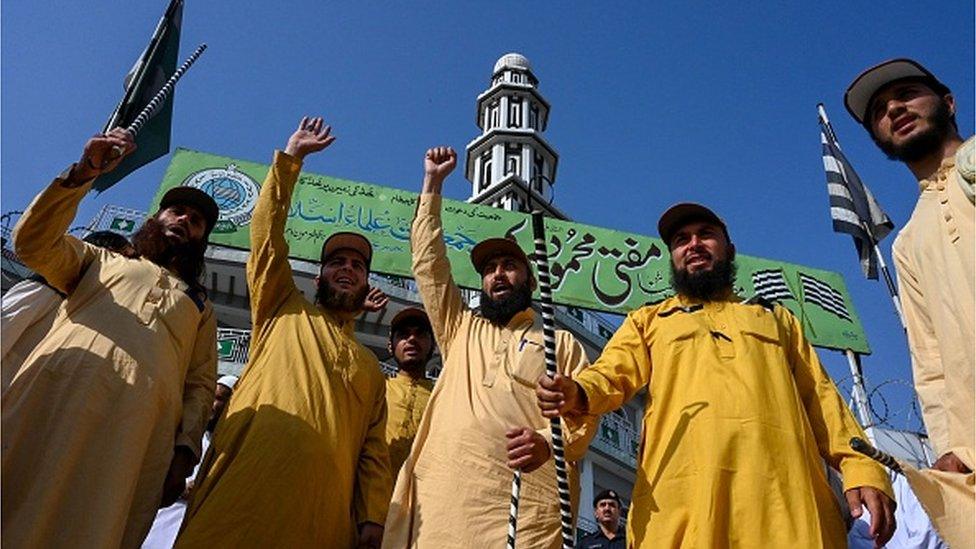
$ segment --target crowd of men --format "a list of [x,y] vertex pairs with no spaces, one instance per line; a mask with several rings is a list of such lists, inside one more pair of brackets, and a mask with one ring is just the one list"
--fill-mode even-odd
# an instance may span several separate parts
[[[513,470],[523,472],[517,538],[519,547],[559,547],[561,536],[550,419],[561,417],[574,514],[579,507],[579,465],[603,415],[647,390],[637,472],[625,530],[620,525],[622,497],[608,489],[593,500],[597,531],[581,540],[581,547],[845,547],[848,523],[827,481],[824,462],[842,475],[844,495],[853,517],[870,514],[870,538],[881,548],[896,530],[894,493],[884,468],[849,447],[851,437],[865,437],[792,314],[781,305],[733,292],[736,251],[731,230],[716,212],[700,204],[680,203],[662,213],[657,230],[670,251],[674,296],[631,312],[592,365],[579,341],[566,331],[556,332],[557,376],[546,376],[541,319],[531,305],[537,282],[527,255],[514,240],[500,236],[481,241],[469,257],[482,282],[479,308],[469,308],[452,276],[441,221],[443,184],[458,162],[450,146],[429,149],[411,235],[412,269],[424,307],[403,309],[391,322],[388,349],[399,373],[386,379],[374,354],[355,339],[354,324],[360,313],[383,308],[387,299],[368,286],[374,252],[368,238],[349,232],[336,232],[323,242],[314,300],[307,300],[294,283],[284,225],[303,160],[336,140],[322,118],[305,118],[274,158],[253,213],[247,274],[252,328],[249,362],[239,379],[216,376],[215,312],[201,283],[206,246],[219,213],[214,199],[194,187],[174,187],[129,242],[85,242],[66,234],[80,202],[98,176],[111,170],[135,147],[131,136],[120,128],[90,139],[79,159],[39,194],[15,227],[16,253],[39,277],[3,300],[2,541],[8,547],[501,547],[506,541]],[[893,245],[918,392],[938,469],[973,485],[974,264],[973,143],[958,136],[953,95],[937,78],[912,60],[895,60],[870,68],[853,82],[844,101],[884,153],[905,163],[920,182],[919,205]],[[424,373],[437,348],[444,365],[435,384]]]

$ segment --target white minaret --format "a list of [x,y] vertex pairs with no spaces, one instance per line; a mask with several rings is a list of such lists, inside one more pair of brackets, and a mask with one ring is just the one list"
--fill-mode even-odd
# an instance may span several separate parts
[[501,57],[495,64],[490,87],[477,97],[477,124],[483,133],[466,146],[466,177],[472,184],[472,193],[468,201],[514,211],[530,212],[534,209],[543,209],[549,216],[566,219],[565,215],[549,203],[555,181],[558,154],[546,141],[541,133],[546,129],[550,104],[536,91],[538,82],[527,59],[519,53],[509,53]]

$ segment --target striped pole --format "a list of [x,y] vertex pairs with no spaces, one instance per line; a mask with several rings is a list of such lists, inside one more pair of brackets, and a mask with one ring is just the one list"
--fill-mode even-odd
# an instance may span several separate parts
[[[184,62],[174,73],[148,103],[139,113],[131,124],[125,129],[131,136],[134,140],[141,129],[149,119],[151,119],[158,109],[169,97],[172,93],[176,83],[193,64],[207,48],[207,44],[201,44]],[[113,147],[113,160],[119,156],[125,151],[120,147]]]
[[507,549],[515,549],[515,545],[517,525],[518,512],[521,483],[521,469],[517,469],[514,474],[513,478],[511,494],[509,522],[508,526],[507,545]]
[[[535,260],[538,274],[543,328],[545,358],[547,375],[551,378],[557,374],[557,354],[555,334],[555,325],[548,257],[545,232],[544,213],[536,209],[532,214],[533,235],[535,246]],[[551,418],[552,447],[555,464],[557,485],[559,497],[561,528],[564,549],[572,549],[575,543],[569,484],[564,449],[564,445],[560,417]]]
[[874,447],[859,437],[852,437],[849,443],[852,449],[871,458],[899,474],[904,474],[900,466],[894,457]]

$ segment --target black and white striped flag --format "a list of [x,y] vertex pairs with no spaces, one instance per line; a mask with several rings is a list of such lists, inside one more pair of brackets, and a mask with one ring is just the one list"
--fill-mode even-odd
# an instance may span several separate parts
[[873,249],[894,227],[893,223],[880,207],[869,190],[862,182],[842,152],[822,105],[818,108],[821,131],[822,153],[828,188],[833,231],[849,234],[853,237],[864,275],[870,279],[878,279],[878,261]]
[[796,299],[790,290],[786,282],[784,274],[781,269],[765,269],[763,270],[755,271],[751,276],[754,288],[757,295],[769,301],[779,301],[792,299]]
[[835,315],[852,323],[853,320],[846,306],[843,295],[838,291],[826,283],[814,277],[803,273],[799,273],[804,301],[814,304]]

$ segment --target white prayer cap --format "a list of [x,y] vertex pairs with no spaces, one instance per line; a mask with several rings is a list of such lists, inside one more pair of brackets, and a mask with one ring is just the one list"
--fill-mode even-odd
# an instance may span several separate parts
[[217,384],[222,385],[232,390],[233,390],[238,380],[237,376],[230,375],[226,375],[221,377],[217,380]]

